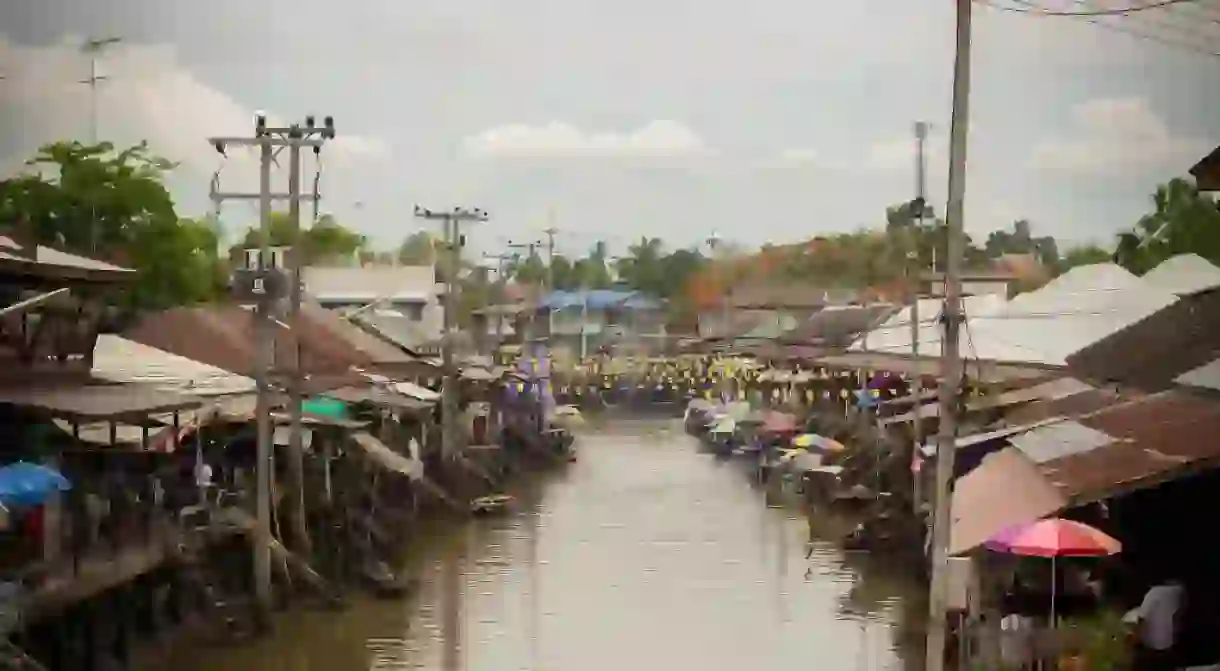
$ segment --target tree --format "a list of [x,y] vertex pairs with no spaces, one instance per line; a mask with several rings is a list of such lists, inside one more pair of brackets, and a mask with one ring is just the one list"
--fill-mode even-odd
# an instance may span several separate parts
[[663,243],[660,238],[641,237],[637,242],[630,245],[627,256],[618,261],[617,270],[622,281],[637,290],[656,296],[663,296],[667,294],[662,266]]
[[217,254],[218,233],[212,224],[177,217],[173,200],[164,184],[164,175],[175,167],[168,160],[152,155],[144,142],[118,152],[110,142],[87,146],[75,141],[44,145],[26,164],[37,171],[0,183],[0,220],[28,222],[37,242],[82,255],[109,260],[135,269],[138,277],[128,299],[134,307],[158,308],[213,299],[222,288],[224,272]]
[[545,282],[547,278],[547,266],[535,251],[523,257],[518,255],[510,262],[507,274],[521,284],[540,284]]
[[429,231],[417,231],[406,238],[397,250],[397,257],[400,264],[407,265],[432,265],[436,261],[438,240]]
[[984,248],[988,257],[994,259],[1007,254],[1031,254],[1044,266],[1052,269],[1058,266],[1060,259],[1057,242],[1053,236],[1032,237],[1032,224],[1027,220],[1021,219],[1013,223],[1012,231],[994,231],[988,235]]
[[1111,262],[1113,258],[1113,252],[1096,245],[1089,244],[1068,249],[1061,258],[1056,270],[1061,273],[1076,267],[1080,266]]
[[[342,226],[330,215],[323,215],[310,227],[302,226],[300,250],[302,265],[343,264],[358,259],[360,252],[367,250],[368,243],[366,237]],[[288,214],[283,212],[272,212],[268,229],[270,246],[295,246],[297,237],[295,227]],[[250,226],[245,232],[241,241],[230,249],[230,259],[236,259],[243,249],[258,247],[261,241],[261,231],[259,226]]]
[[1114,258],[1121,265],[1138,275],[1146,272],[1170,257],[1186,253],[1195,253],[1213,263],[1220,263],[1220,204],[1199,191],[1192,181],[1176,178],[1158,187],[1152,198],[1155,211],[1142,217],[1131,230],[1120,234]]

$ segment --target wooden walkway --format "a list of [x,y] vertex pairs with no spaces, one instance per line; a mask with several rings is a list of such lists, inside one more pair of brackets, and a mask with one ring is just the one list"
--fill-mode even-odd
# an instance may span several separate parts
[[87,599],[112,588],[130,582],[162,565],[166,560],[179,554],[180,532],[167,524],[155,524],[151,534],[131,541],[116,549],[102,546],[86,554],[77,563],[69,556],[41,569],[41,579],[22,598],[22,618],[27,622],[35,621],[68,606]]

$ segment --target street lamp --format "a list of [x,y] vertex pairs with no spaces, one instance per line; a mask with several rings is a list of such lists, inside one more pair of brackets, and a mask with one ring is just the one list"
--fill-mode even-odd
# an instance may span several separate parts
[[[727,339],[730,330],[729,313],[729,288],[727,282],[727,275],[722,267],[718,270],[720,283],[724,285],[722,288],[721,305],[721,315],[723,334]],[[712,262],[716,263],[717,251],[720,247],[722,240],[717,231],[713,230],[706,241],[708,245]]]

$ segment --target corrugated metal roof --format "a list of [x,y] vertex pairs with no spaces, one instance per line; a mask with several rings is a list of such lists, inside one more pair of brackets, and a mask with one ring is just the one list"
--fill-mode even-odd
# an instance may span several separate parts
[[1177,384],[1220,391],[1220,359],[1216,359],[1208,363],[1174,378]]
[[93,377],[113,382],[133,382],[150,384],[160,388],[206,396],[246,393],[254,391],[256,387],[253,379],[181,356],[110,334],[103,334],[98,336],[93,352]]
[[1008,442],[1016,447],[1035,463],[1045,463],[1076,454],[1081,454],[1111,444],[1114,439],[1108,434],[1075,421],[1063,421],[1040,426],[1029,431],[1009,436]]
[[1220,287],[1220,268],[1196,254],[1180,254],[1164,261],[1140,278],[1144,284],[1182,296],[1190,295]]
[[396,301],[427,301],[436,295],[436,279],[433,265],[422,266],[306,267],[302,269],[302,277],[307,293],[322,302],[337,301],[370,302],[381,299]]
[[1023,362],[1064,367],[1070,355],[1123,329],[1174,303],[1178,298],[1171,293],[1138,284],[1132,287],[1116,288],[1079,286],[1084,282],[1067,282],[1056,287],[1053,283],[1037,291],[1019,295],[996,314],[969,319],[964,330],[974,358],[997,361]]
[[203,403],[199,397],[167,391],[154,385],[140,384],[116,384],[110,385],[60,386],[41,388],[0,389],[0,403],[43,410],[57,417],[82,421],[141,417],[154,414],[197,408]]
[[781,342],[797,344],[819,344],[831,347],[846,347],[863,332],[874,327],[880,322],[889,318],[897,308],[891,304],[881,303],[864,306],[828,306],[812,315],[804,323],[778,336]]
[[1126,489],[1155,485],[1188,468],[1220,462],[1220,402],[1184,391],[1174,390],[1146,397],[1137,401],[1105,409],[1079,419],[1080,423],[1114,437],[1114,441],[1108,445],[1049,461],[1042,465],[1044,474],[1078,504],[1109,497]]
[[[1054,417],[1029,424],[1008,426],[990,431],[963,436],[959,436],[955,442],[955,446],[959,450],[967,447],[1005,438],[1043,426],[1062,421],[1064,417]],[[938,445],[934,440],[921,445],[921,452],[928,457],[936,454]]]
[[[253,375],[255,367],[254,315],[237,305],[212,305],[212,306],[176,308],[147,316],[122,335],[128,339],[239,374]],[[300,337],[302,355],[301,368],[313,379],[335,377],[330,382],[343,386],[354,382],[343,378],[353,375],[352,368],[367,367],[374,363],[370,357],[321,326],[302,317],[293,324],[294,330],[278,324],[274,330],[276,367],[284,371],[293,367],[293,333]]]
[[1112,381],[1140,387],[1150,391],[1159,391],[1172,387],[1179,376],[1204,366],[1220,357],[1220,291],[1211,291],[1186,297],[1068,356],[1068,367],[1076,374],[1090,379]]
[[35,246],[32,252],[9,236],[0,236],[0,250],[9,250],[0,252],[0,268],[8,272],[52,278],[58,277],[107,281],[112,280],[129,280],[135,277],[135,271],[98,260],[72,254],[41,245]]

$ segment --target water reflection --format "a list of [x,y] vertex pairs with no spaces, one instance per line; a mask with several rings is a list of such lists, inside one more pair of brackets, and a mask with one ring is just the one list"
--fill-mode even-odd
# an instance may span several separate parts
[[902,669],[904,626],[897,625],[911,600],[908,574],[879,559],[839,551],[834,545],[847,523],[824,516],[808,522],[778,494],[749,486],[749,473],[732,462],[720,463],[697,451],[685,436],[656,421],[618,424],[584,439],[582,460],[560,476],[526,485],[517,493],[522,508],[507,518],[479,520],[436,541],[414,558],[424,585],[412,602],[363,601],[344,613],[294,613],[283,618],[274,637],[250,646],[181,654],[160,668],[248,671],[340,671],[388,668],[460,669],[464,671],[594,671],[629,668],[728,670],[747,668]]

